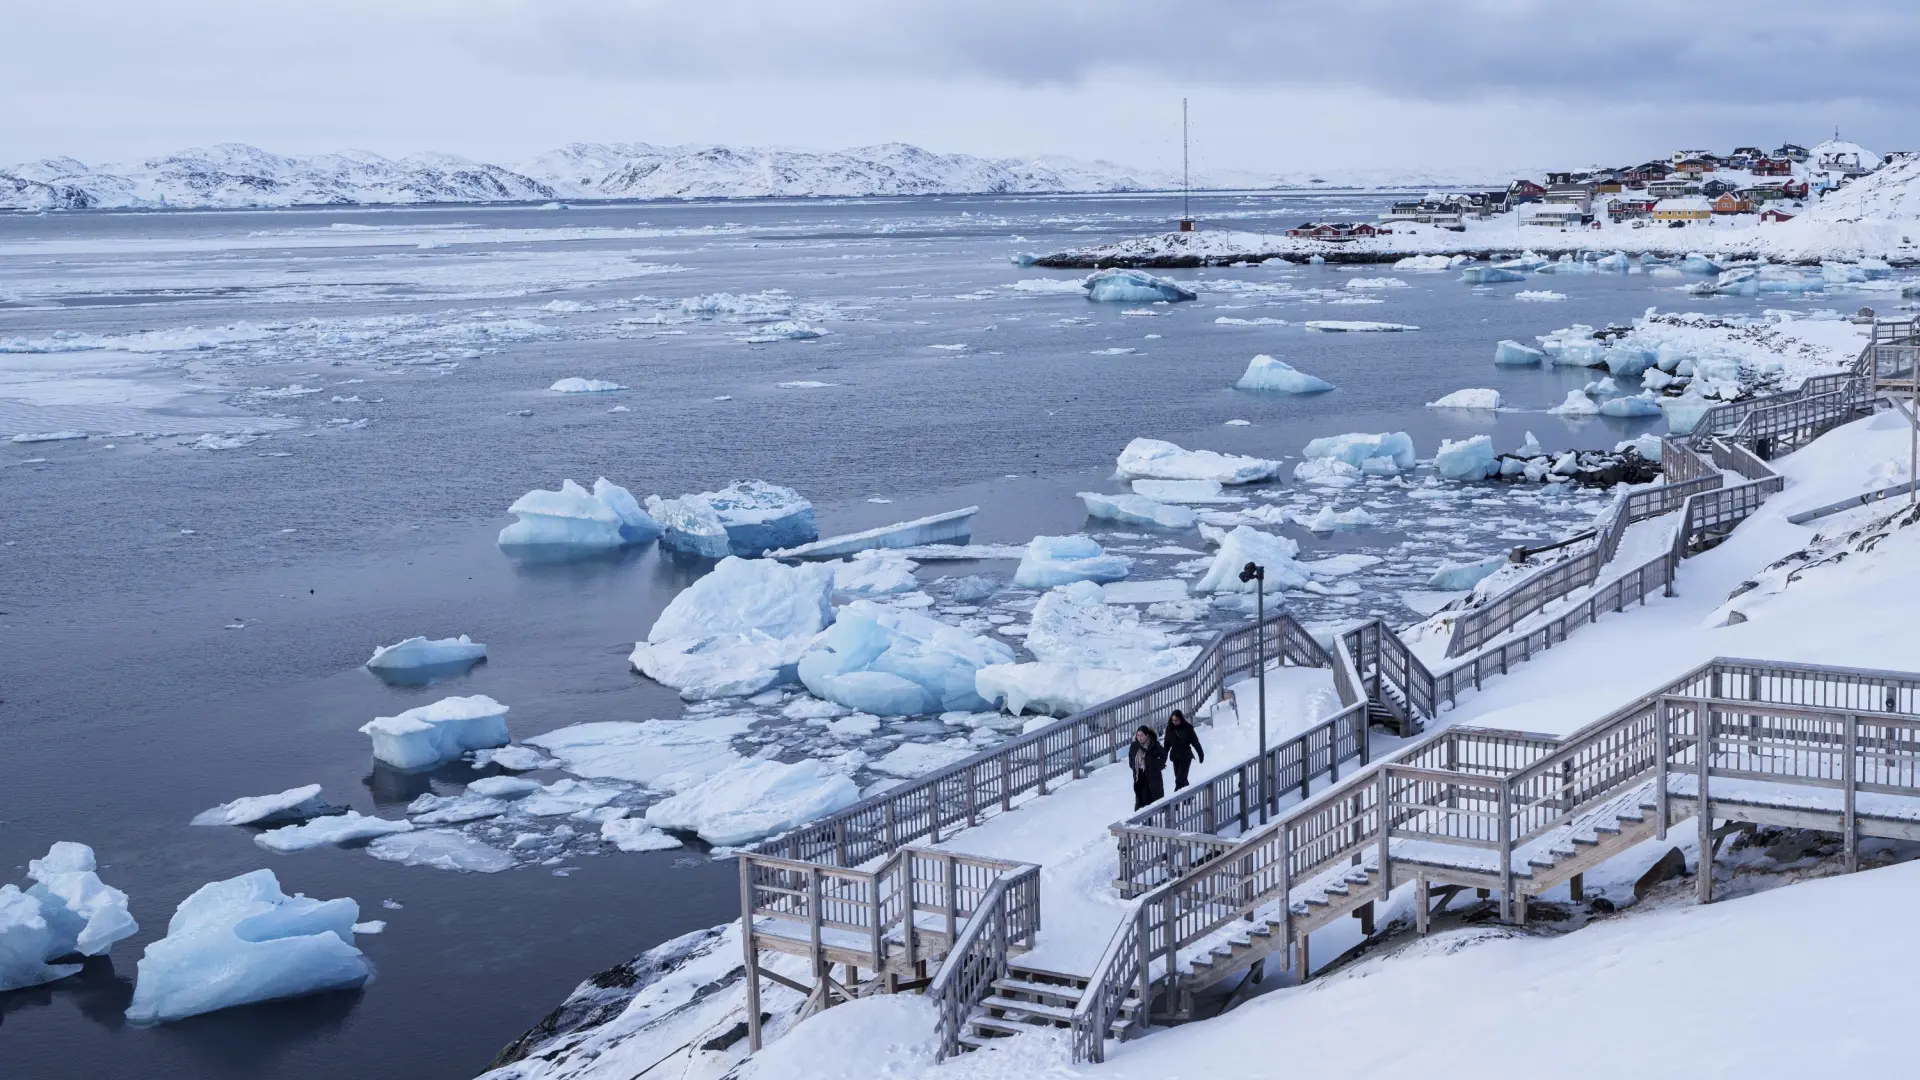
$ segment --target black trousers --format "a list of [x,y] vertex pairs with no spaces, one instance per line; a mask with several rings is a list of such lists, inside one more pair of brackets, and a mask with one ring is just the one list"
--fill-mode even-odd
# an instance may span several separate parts
[[1173,768],[1175,781],[1175,789],[1179,790],[1189,786],[1188,774],[1193,759],[1172,758],[1171,763]]

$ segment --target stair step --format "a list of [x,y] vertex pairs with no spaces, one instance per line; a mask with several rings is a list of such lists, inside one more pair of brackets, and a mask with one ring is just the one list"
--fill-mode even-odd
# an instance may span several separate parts
[[1029,995],[1034,997],[1073,1004],[1077,1004],[1083,996],[1085,990],[1078,988],[1013,978],[995,979],[991,984],[993,989],[1007,993]]
[[1033,1031],[1037,1029],[1051,1027],[1051,1023],[1026,1023],[977,1014],[970,1018],[969,1024],[978,1033],[996,1032],[1006,1035],[1015,1035]]
[[1016,960],[1009,962],[1008,969],[1013,975],[1032,982],[1053,983],[1060,983],[1083,989],[1087,986],[1089,981],[1087,976],[1044,968]]
[[997,1035],[982,1035],[969,1030],[960,1032],[957,1040],[964,1046],[977,1049],[986,1047],[1004,1037]]
[[1071,1021],[1073,1014],[1073,1008],[1022,1000],[993,994],[981,1002],[982,1007],[1046,1018],[1050,1020]]

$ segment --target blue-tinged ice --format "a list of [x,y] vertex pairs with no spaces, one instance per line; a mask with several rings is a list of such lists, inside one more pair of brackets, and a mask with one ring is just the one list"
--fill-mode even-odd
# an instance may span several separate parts
[[1190,451],[1168,441],[1136,437],[1129,442],[1117,459],[1117,475],[1123,479],[1144,478],[1170,480],[1210,480],[1225,484],[1244,484],[1272,478],[1280,470],[1280,463],[1272,460],[1201,450]]
[[64,978],[81,970],[81,964],[48,964],[48,958],[64,955],[68,951],[57,948],[55,935],[50,927],[37,900],[23,893],[13,884],[0,885],[0,992],[38,985]]
[[1514,269],[1507,269],[1497,266],[1473,266],[1465,269],[1459,280],[1464,283],[1473,284],[1491,284],[1517,282],[1526,280],[1526,274]]
[[627,490],[600,477],[591,493],[571,480],[564,480],[559,491],[536,489],[520,497],[508,510],[520,519],[502,530],[498,539],[499,546],[513,548],[521,547],[609,549],[650,539],[660,531]]
[[1620,418],[1631,418],[1660,416],[1662,411],[1658,400],[1648,394],[1615,398],[1602,403],[1598,411],[1603,415]]
[[1415,466],[1415,451],[1410,437],[1406,432],[1376,433],[1352,433],[1314,439],[1303,448],[1303,457],[1307,459],[1332,459],[1353,467],[1368,475],[1392,475]]
[[818,760],[809,759],[789,764],[765,759],[739,760],[701,782],[649,807],[644,817],[655,828],[694,833],[715,846],[738,846],[788,829],[857,803],[860,791],[849,777]]
[[1616,251],[1593,262],[1593,266],[1597,271],[1624,273],[1628,272],[1632,265],[1630,258],[1623,252]]
[[1665,397],[1658,399],[1658,406],[1665,416],[1670,433],[1685,434],[1692,432],[1706,411],[1716,403],[1689,392],[1679,397]]
[[1191,529],[1198,523],[1194,512],[1186,507],[1160,502],[1139,494],[1109,494],[1081,491],[1078,496],[1082,501],[1089,516],[1122,524],[1170,529]]
[[283,854],[374,838],[413,829],[413,824],[403,819],[385,819],[348,810],[344,814],[314,818],[306,823],[267,830],[254,836],[255,843],[268,850]]
[[1540,366],[1546,358],[1544,352],[1509,339],[1503,339],[1497,343],[1494,356],[1495,364],[1501,366]]
[[1444,591],[1459,591],[1471,589],[1481,580],[1495,572],[1509,561],[1507,556],[1499,555],[1476,561],[1445,564],[1428,579],[1427,588]]
[[1022,588],[1048,588],[1083,580],[1103,583],[1123,579],[1132,568],[1132,559],[1123,555],[1107,555],[1096,541],[1084,535],[1065,536],[1037,536],[1030,542],[1014,576],[1013,585]]
[[1605,363],[1611,375],[1624,378],[1635,376],[1653,367],[1656,356],[1642,347],[1629,344],[1616,344],[1607,350]]
[[1679,265],[1680,269],[1686,273],[1703,274],[1718,274],[1724,270],[1725,266],[1701,253],[1691,252],[1686,255]]
[[690,700],[750,695],[795,678],[794,666],[813,636],[834,620],[832,601],[836,571],[833,564],[813,563],[791,566],[769,559],[746,559],[730,556],[721,560],[714,569],[675,596],[631,655],[633,667]]
[[1197,294],[1171,281],[1140,270],[1115,268],[1099,271],[1089,276],[1083,283],[1089,300],[1099,302],[1140,303],[1190,301],[1196,299]]
[[1435,468],[1443,478],[1459,481],[1475,481],[1484,479],[1498,471],[1490,436],[1482,434],[1459,441],[1443,439],[1435,460]]
[[235,826],[246,825],[271,826],[300,823],[314,818],[343,812],[343,808],[328,804],[321,795],[322,787],[317,783],[292,788],[273,794],[238,798],[215,806],[196,815],[190,823],[197,826]]
[[486,645],[472,642],[467,634],[456,637],[429,639],[422,636],[411,637],[393,645],[377,647],[365,666],[371,669],[395,671],[417,668],[473,664],[486,656]]
[[743,480],[716,491],[684,495],[676,499],[648,498],[647,509],[666,530],[661,541],[665,546],[712,558],[758,555],[769,550],[791,548],[813,542],[818,536],[812,504],[792,489],[756,480]]
[[371,972],[365,956],[352,944],[360,907],[350,898],[321,901],[282,894],[273,871],[263,869],[201,887],[178,906],[165,937],[148,945],[138,965],[135,989],[126,1018],[136,1023],[161,1023],[244,1004],[362,986]]
[[428,768],[456,759],[469,750],[506,746],[510,742],[505,717],[510,708],[485,695],[446,697],[435,703],[410,709],[391,717],[379,717],[358,729],[371,737],[375,758],[398,769],[413,770]]
[[1239,389],[1272,391],[1297,394],[1330,391],[1335,389],[1334,385],[1322,379],[1299,371],[1288,364],[1269,355],[1261,354],[1252,358],[1245,372],[1236,384]]
[[1195,593],[1253,592],[1256,583],[1241,581],[1239,576],[1247,562],[1259,564],[1265,571],[1265,588],[1269,592],[1301,588],[1310,580],[1310,574],[1297,561],[1299,546],[1291,538],[1265,533],[1244,525],[1235,528],[1222,538],[1214,560],[1202,576],[1192,587]]
[[1624,452],[1629,449],[1634,450],[1641,457],[1656,464],[1662,460],[1662,443],[1659,436],[1648,433],[1629,440],[1624,440],[1615,446],[1615,452]]
[[769,551],[768,555],[778,558],[805,558],[847,555],[868,550],[911,547],[940,543],[965,543],[970,537],[970,521],[980,508],[972,506],[858,532],[823,538],[803,545]]
[[44,857],[28,861],[28,875],[35,883],[23,893],[14,885],[0,886],[0,991],[52,981],[78,971],[79,965],[50,963],[72,955],[96,956],[105,954],[113,944],[136,933],[139,927],[130,914],[127,895],[101,881],[92,849],[81,843],[63,841],[54,843]]
[[799,680],[816,696],[865,713],[884,716],[983,710],[988,705],[975,691],[975,673],[986,665],[1012,662],[1015,652],[1003,643],[916,613],[858,600],[841,609],[832,627],[816,638],[797,664]]

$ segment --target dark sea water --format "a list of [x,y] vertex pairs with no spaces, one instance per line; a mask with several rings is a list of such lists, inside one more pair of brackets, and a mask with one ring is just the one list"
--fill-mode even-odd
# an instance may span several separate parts
[[[1135,435],[1260,456],[1296,456],[1309,438],[1348,431],[1408,430],[1425,456],[1441,440],[1485,432],[1509,450],[1531,429],[1547,448],[1608,447],[1650,425],[1543,414],[1592,374],[1493,368],[1494,341],[1631,319],[1647,307],[1757,311],[1757,302],[1690,299],[1643,275],[1563,276],[1490,290],[1384,267],[1247,268],[1173,274],[1202,281],[1202,299],[1147,318],[1015,282],[1070,276],[1017,268],[1008,256],[1161,230],[1178,210],[1167,197],[922,199],[532,208],[0,215],[0,435],[80,427],[91,440],[0,445],[0,877],[23,883],[25,862],[63,838],[94,846],[106,881],[129,892],[143,930],[76,979],[0,996],[0,1075],[26,1077],[468,1078],[586,976],[671,936],[734,917],[734,866],[697,851],[596,855],[484,876],[402,866],[340,848],[272,856],[239,831],[186,825],[212,803],[317,781],[334,800],[390,816],[415,795],[474,775],[463,766],[422,778],[373,771],[360,723],[451,693],[486,693],[510,704],[517,737],[583,721],[679,716],[674,694],[631,673],[625,656],[674,593],[706,568],[653,550],[549,567],[514,565],[493,544],[510,501],[530,488],[605,475],[641,494],[705,490],[744,476],[791,485],[814,500],[823,532],[842,532],[977,503],[976,543],[1087,529],[1074,490],[1112,490],[1113,456]],[[379,971],[365,990],[229,1011],[151,1030],[122,1023],[137,958],[179,901],[204,882],[271,866],[288,892],[353,897],[388,930],[359,941]],[[389,688],[359,667],[376,644],[465,632],[490,646],[490,660],[465,678],[430,688]],[[1278,229],[1302,219],[1377,213],[1381,197],[1257,195],[1198,199],[1204,227]],[[683,316],[681,299],[771,291],[755,303],[828,332],[814,341],[745,342],[765,324]],[[1272,353],[1340,387],[1315,397],[1257,396],[1229,389],[1257,352]],[[1440,416],[1423,403],[1473,385],[1497,387],[1521,412]],[[1401,334],[1314,334],[1298,322],[1365,318],[1419,326]],[[624,394],[560,397],[545,387],[571,375],[623,382]],[[1508,542],[1489,531],[1459,538],[1461,556],[1498,551]],[[1294,531],[1310,554],[1367,545]],[[262,437],[213,451],[186,443],[245,430]],[[1564,302],[1520,303],[1514,288],[1561,290]],[[1405,288],[1345,289],[1352,277],[1397,277]],[[1220,326],[1219,317],[1289,319],[1285,326]],[[1010,567],[929,565],[926,576]]]

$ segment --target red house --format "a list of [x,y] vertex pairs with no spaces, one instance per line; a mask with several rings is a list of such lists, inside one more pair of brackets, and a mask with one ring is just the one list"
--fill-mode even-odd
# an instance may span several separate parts
[[1769,207],[1758,216],[1762,223],[1777,223],[1791,220],[1794,215],[1776,207]]
[[1752,174],[1758,176],[1792,176],[1792,162],[1783,158],[1764,157],[1755,159],[1749,167]]

